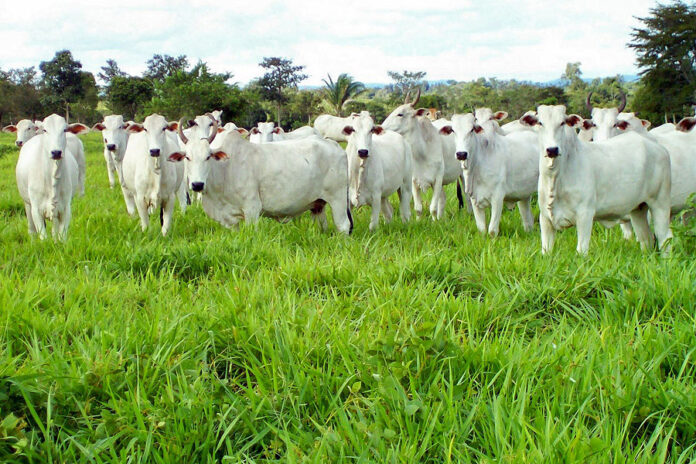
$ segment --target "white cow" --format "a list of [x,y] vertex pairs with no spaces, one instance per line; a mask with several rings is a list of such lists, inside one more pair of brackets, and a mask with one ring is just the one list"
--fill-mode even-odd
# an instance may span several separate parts
[[275,124],[274,122],[259,122],[256,127],[253,127],[249,132],[249,140],[251,143],[260,144],[269,143],[273,141],[273,132]]
[[357,113],[353,113],[347,117],[341,117],[325,114],[318,116],[314,122],[314,127],[319,133],[323,137],[339,142],[347,142],[347,136],[343,133],[343,129],[346,125],[350,125],[353,118],[359,115]]
[[672,235],[669,225],[670,217],[670,165],[668,152],[656,143],[635,133],[628,133],[603,142],[586,143],[579,139],[574,129],[582,123],[582,117],[575,115],[567,115],[564,105],[551,106],[543,105],[538,107],[536,116],[527,115],[520,119],[522,123],[530,126],[539,125],[540,156],[539,161],[539,198],[542,253],[551,253],[554,243],[555,230],[576,225],[578,238],[577,251],[582,254],[588,253],[593,221],[617,220],[629,215],[637,237],[643,247],[652,246],[653,239],[647,219],[648,209],[652,215],[659,248],[667,250],[666,243]]
[[[13,125],[5,126],[2,130],[5,132],[16,133],[16,139],[15,144],[20,148],[29,140],[33,137],[44,132],[43,123],[40,121],[33,121],[26,119],[20,121],[17,125]],[[86,163],[84,151],[84,147],[81,140],[75,134],[68,132],[67,137],[67,144],[78,166],[78,191],[81,196],[84,195],[85,185]]]
[[316,136],[320,137],[322,136],[319,131],[314,128],[310,126],[303,126],[290,132],[285,132],[281,127],[277,127],[273,129],[273,141],[293,140]]
[[128,141],[129,135],[128,129],[129,123],[124,122],[122,115],[110,115],[104,117],[103,122],[95,124],[92,129],[97,131],[101,131],[104,143],[104,157],[106,164],[110,188],[114,188],[115,184],[115,173],[118,178],[120,185],[123,186],[123,180],[122,163],[125,153]]
[[43,120],[43,132],[27,141],[21,148],[16,168],[16,178],[19,192],[24,202],[30,236],[38,233],[41,240],[46,237],[46,220],[55,222],[51,233],[55,239],[66,240],[71,216],[71,204],[72,198],[78,190],[78,167],[67,140],[66,133],[81,134],[89,131],[88,127],[79,123],[68,125],[63,117],[53,114]]
[[380,211],[384,214],[386,223],[391,222],[393,211],[388,198],[395,192],[399,192],[400,204],[400,213],[402,222],[409,222],[411,214],[410,207],[412,174],[410,146],[401,135],[391,131],[386,131],[380,126],[376,126],[368,113],[353,119],[352,123],[344,127],[343,131],[349,141],[346,148],[350,186],[349,195],[352,206],[357,207],[368,204],[373,208],[369,228],[374,231],[379,223]]
[[223,125],[221,117],[223,110],[215,110],[210,113],[212,116],[216,121],[218,125],[218,127],[223,127]]
[[[428,110],[423,108],[416,110],[414,105],[419,101],[420,93],[419,89],[417,98],[412,103],[408,102],[396,108],[385,120],[382,125],[384,129],[394,131],[402,135],[410,143],[413,159],[413,177],[412,181],[414,205],[417,217],[422,215],[423,208],[420,190],[425,191],[429,188],[433,188],[433,194],[430,206],[430,211],[432,219],[441,219],[444,213],[446,202],[446,198],[443,186],[456,181],[461,178],[462,174],[459,164],[447,148],[448,143],[439,133],[430,120],[425,115]],[[463,204],[460,198],[460,206]]]
[[327,226],[324,208],[327,203],[331,206],[334,222],[340,231],[349,234],[352,230],[352,218],[349,210],[347,161],[345,153],[336,142],[315,138],[309,138],[272,144],[254,144],[246,140],[236,131],[220,133],[219,149],[211,150],[210,139],[187,139],[183,132],[178,132],[186,146],[185,154],[173,153],[168,160],[175,162],[186,159],[190,188],[195,192],[203,192],[202,204],[204,211],[212,218],[226,227],[237,226],[241,220],[255,224],[261,215],[281,220],[296,216],[309,209],[322,226]]
[[183,165],[170,163],[166,161],[173,153],[180,153],[179,147],[171,132],[177,130],[178,126],[176,122],[168,123],[164,118],[156,113],[147,117],[142,124],[134,124],[129,126],[128,130],[131,134],[123,161],[124,195],[128,214],[133,215],[137,209],[139,215],[142,231],[146,230],[149,224],[149,210],[160,208],[161,233],[164,237],[170,229],[175,200],[184,176]]
[[[488,232],[492,237],[498,234],[502,210],[505,203],[517,202],[525,231],[531,231],[534,223],[530,205],[531,196],[537,191],[539,172],[537,135],[532,131],[519,131],[503,136],[495,118],[484,119],[481,125],[473,114],[453,115],[452,125],[443,127],[440,132],[448,134],[455,133],[456,157],[460,162],[464,173],[467,194],[470,196],[478,230],[482,233]],[[488,207],[492,208],[490,222],[487,229],[485,211]],[[508,115],[504,112],[498,116],[501,120]]]
[[675,130],[676,130],[676,128],[675,124],[671,123],[665,123],[650,130],[649,132],[653,133],[654,134],[671,132]]

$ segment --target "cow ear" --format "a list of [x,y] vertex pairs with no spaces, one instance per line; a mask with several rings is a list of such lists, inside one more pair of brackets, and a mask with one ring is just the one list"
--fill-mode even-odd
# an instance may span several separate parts
[[250,134],[255,135],[259,133],[260,132],[257,127],[253,127],[250,131]]
[[168,130],[173,132],[178,130],[178,122],[169,122],[166,128]]
[[68,126],[68,132],[69,132],[75,135],[89,133],[90,129],[89,127],[83,124],[79,123],[73,123]]
[[446,125],[448,126],[444,126],[440,129],[439,133],[443,135],[449,135],[453,133],[453,129],[451,125]]
[[584,120],[583,118],[576,114],[572,114],[567,116],[564,123],[570,127],[575,128],[579,127]]
[[473,129],[476,134],[480,133],[484,130],[483,129],[480,125],[476,124],[474,124]]
[[641,123],[644,128],[647,129],[651,126],[651,122],[647,120],[643,119],[641,119]]
[[696,124],[696,118],[694,117],[686,117],[688,118],[684,118],[676,125],[676,129],[683,132],[688,132],[692,130]]
[[528,127],[533,127],[539,124],[539,121],[536,115],[532,114],[526,114],[519,120],[522,125]]
[[420,108],[416,111],[415,115],[418,116],[422,116],[430,111],[427,110],[429,109],[424,108]]
[[143,124],[133,123],[128,126],[127,131],[130,133],[138,133],[143,131],[144,129]]
[[280,134],[282,130],[280,127],[275,127],[272,132],[275,134]]
[[345,126],[342,131],[343,134],[345,135],[349,135],[353,133],[355,131],[353,127],[351,126]]
[[192,119],[190,119],[189,121],[188,119],[188,123],[187,121],[189,127],[191,127],[197,125],[196,121]]
[[225,129],[222,127],[218,127],[217,132],[218,134],[223,132]]
[[623,131],[625,131],[629,128],[629,124],[627,121],[623,120],[619,121],[618,121],[615,126],[619,129]]
[[128,129],[131,123],[129,122],[124,123],[121,127],[121,129],[125,130],[129,130]]
[[592,120],[588,119],[584,119],[582,124],[582,128],[585,130],[590,130],[596,126]]
[[170,154],[168,158],[169,161],[175,162],[179,162],[186,158],[187,157],[183,154],[179,152],[175,152],[171,154]]
[[500,121],[505,119],[508,117],[508,113],[504,111],[499,111],[493,114],[493,119]]
[[223,151],[217,151],[210,154],[216,160],[220,161],[229,159],[229,156]]
[[248,136],[250,132],[243,128],[237,128],[235,129],[240,135],[244,136]]
[[4,132],[11,133],[16,133],[17,131],[17,127],[14,125],[9,125],[2,128],[3,133]]
[[97,131],[103,131],[105,128],[104,124],[100,123],[97,123],[93,125],[92,130]]
[[376,135],[381,135],[384,131],[383,127],[379,125],[375,126],[374,126],[372,130],[372,133]]

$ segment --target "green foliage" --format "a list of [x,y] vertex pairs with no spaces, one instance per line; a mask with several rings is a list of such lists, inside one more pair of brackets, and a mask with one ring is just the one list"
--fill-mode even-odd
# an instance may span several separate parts
[[168,77],[180,72],[185,72],[189,65],[187,55],[181,55],[177,57],[166,55],[154,54],[152,58],[147,61],[147,68],[143,75],[146,78],[158,83],[162,82]]
[[45,91],[42,98],[42,103],[48,108],[50,108],[49,112],[59,111],[60,108],[64,108],[66,119],[69,119],[69,112],[70,104],[76,102],[85,95],[86,91],[84,85],[83,75],[81,70],[82,64],[73,58],[72,53],[68,50],[62,50],[57,52],[52,60],[40,62],[39,68],[42,74],[42,86]]
[[323,79],[325,87],[321,89],[324,102],[330,113],[338,116],[343,117],[346,104],[354,99],[358,95],[366,89],[361,82],[356,81],[348,74],[342,72],[335,81],[327,74],[328,80]]
[[405,96],[416,90],[416,88],[424,86],[424,79],[427,73],[424,71],[412,71],[404,70],[402,73],[394,71],[388,71],[387,74],[394,82],[394,93],[396,99],[403,100]]
[[106,91],[107,103],[112,114],[122,114],[125,120],[134,120],[137,114],[141,114],[145,105],[150,101],[154,92],[152,82],[148,79],[140,77],[122,76],[114,76],[110,81]]
[[301,71],[306,67],[301,65],[294,65],[291,59],[276,57],[264,57],[259,66],[266,70],[264,74],[257,82],[262,92],[264,98],[276,104],[276,121],[281,125],[281,108],[287,101],[286,89],[297,89],[297,84],[309,77]]

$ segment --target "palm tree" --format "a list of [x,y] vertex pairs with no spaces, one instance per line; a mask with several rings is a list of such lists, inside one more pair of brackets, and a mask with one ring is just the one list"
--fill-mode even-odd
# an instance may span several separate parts
[[342,72],[334,82],[330,75],[327,75],[328,81],[323,79],[325,86],[322,90],[324,101],[330,109],[338,116],[343,116],[342,112],[346,104],[351,101],[356,96],[365,90],[365,86],[360,82],[353,80],[352,76]]

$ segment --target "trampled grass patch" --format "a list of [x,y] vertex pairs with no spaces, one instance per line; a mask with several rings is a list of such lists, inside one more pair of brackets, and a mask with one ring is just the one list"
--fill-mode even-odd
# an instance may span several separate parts
[[680,229],[670,258],[640,251],[638,244],[624,242],[618,229],[595,227],[589,257],[576,256],[574,229],[559,234],[554,256],[541,257],[539,232],[524,234],[517,212],[504,212],[500,236],[493,240],[477,234],[472,216],[457,210],[451,188],[446,220],[384,225],[375,233],[368,232],[368,210],[356,211],[353,237],[321,232],[307,215],[285,224],[268,220],[233,231],[218,226],[196,204],[183,215],[177,210],[170,236],[162,239],[156,226],[142,234],[137,219],[127,216],[120,189],[109,190],[98,133],[84,136],[88,163],[86,197],[75,199],[68,242],[61,244],[29,238],[14,175],[17,154],[10,135],[0,135],[0,458],[7,462],[631,462],[691,462],[696,454],[696,326],[694,315],[696,269],[690,227]]

